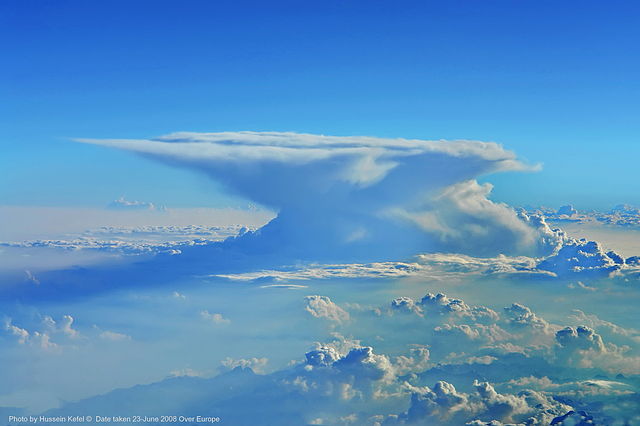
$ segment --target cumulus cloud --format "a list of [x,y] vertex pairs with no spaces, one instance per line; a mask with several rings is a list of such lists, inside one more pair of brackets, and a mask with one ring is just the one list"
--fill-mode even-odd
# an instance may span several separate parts
[[[232,419],[235,412],[260,410],[261,416],[255,424],[271,424],[276,418],[279,425],[316,424],[377,424],[498,425],[569,424],[578,417],[568,413],[583,410],[585,418],[593,418],[595,424],[614,424],[629,417],[637,407],[637,376],[608,379],[601,375],[616,371],[633,371],[638,362],[621,347],[610,344],[600,334],[586,326],[566,327],[554,325],[525,305],[516,302],[498,311],[439,293],[427,293],[423,298],[396,297],[383,306],[388,315],[353,309],[348,324],[342,324],[366,336],[361,340],[332,332],[333,340],[318,342],[304,354],[304,358],[272,373],[265,374],[266,358],[249,357],[224,359],[219,377],[186,383],[189,373],[179,381],[168,380],[149,386],[148,395],[155,398],[160,391],[172,410],[180,411],[185,405]],[[304,300],[315,307],[321,318],[332,317],[333,301],[323,296],[310,296]],[[576,321],[590,319],[608,332],[621,338],[634,337],[604,321],[576,312],[571,318]],[[198,390],[197,398],[203,405],[194,405],[194,399],[169,398],[182,394],[187,387]],[[138,387],[123,393],[136,392],[136,411],[146,392]],[[218,405],[210,406],[216,396],[225,398]],[[625,405],[615,409],[618,401],[625,401]],[[255,376],[249,369],[262,373]],[[405,327],[414,331],[403,333]]]
[[576,328],[568,327],[556,332],[556,340],[562,348],[571,352],[592,350],[599,353],[603,352],[605,349],[601,336],[594,332],[594,330],[585,326],[580,326]]
[[514,303],[510,306],[504,308],[504,311],[507,316],[507,321],[511,324],[517,327],[522,327],[529,328],[540,331],[544,333],[548,333],[550,328],[549,323],[538,316],[528,307],[518,303]]
[[636,329],[625,328],[609,321],[604,320],[593,314],[588,314],[578,309],[574,309],[569,317],[571,319],[581,324],[587,325],[593,328],[602,328],[608,330],[613,334],[628,337],[637,342],[640,343],[640,331]]
[[[343,401],[358,400],[365,401],[370,400],[380,393],[383,388],[394,381],[398,371],[388,356],[375,353],[372,346],[363,346],[358,343],[338,339],[332,343],[317,344],[315,349],[305,353],[305,364],[294,369],[295,379],[285,382],[300,392],[322,395],[329,395],[338,400]],[[404,368],[418,364],[423,361],[419,356],[406,358],[401,361]]]
[[79,338],[80,334],[77,330],[73,328],[74,318],[70,315],[64,315],[59,321],[55,321],[51,316],[46,315],[41,318],[41,323],[32,327],[24,328],[15,325],[11,319],[5,318],[5,330],[12,335],[17,337],[18,343],[22,345],[26,344],[44,349],[52,349],[60,347],[50,339],[52,335],[57,335],[57,339],[69,339],[73,340]]
[[[493,202],[488,199],[493,185],[486,183],[481,185],[474,180],[467,180],[447,187],[435,196],[424,203],[420,210],[413,212],[401,209],[394,210],[399,216],[404,217],[418,225],[418,227],[438,240],[439,250],[481,254],[508,253],[525,253],[534,254],[548,252],[550,247],[540,230],[531,225],[506,204]],[[479,247],[493,247],[496,249],[486,251],[478,248]]]
[[552,256],[545,259],[538,264],[539,269],[551,271],[560,276],[564,276],[571,274],[607,275],[620,270],[625,261],[613,251],[606,253],[597,242],[583,239],[568,241]]
[[306,311],[316,318],[325,318],[331,321],[340,323],[349,319],[349,315],[348,312],[341,308],[325,296],[314,295],[305,297],[306,305]]
[[5,319],[5,330],[12,334],[12,335],[17,336],[19,343],[22,344],[26,343],[30,336],[30,333],[25,329],[14,325],[10,319]]
[[17,337],[17,340],[20,345],[28,345],[38,347],[45,350],[50,350],[57,349],[58,345],[51,341],[50,333],[43,331],[30,331],[24,328],[14,325],[10,319],[5,319],[5,330],[12,335]]
[[634,355],[629,346],[625,345],[620,346],[610,342],[605,342],[601,335],[591,328],[587,326],[572,327],[568,326],[556,332],[555,337],[557,344],[555,353],[558,358],[558,361],[566,365],[575,366],[583,368],[599,368],[608,372],[615,372],[627,374],[636,374],[640,369],[640,356]]
[[64,315],[61,320],[57,322],[50,316],[45,316],[43,321],[47,328],[52,332],[59,332],[71,338],[78,338],[79,334],[72,326],[75,320],[71,315]]
[[463,301],[459,299],[451,298],[442,293],[434,294],[428,293],[420,300],[420,305],[428,313],[443,315],[451,315],[468,318],[473,321],[482,322],[485,320],[494,321],[499,318],[498,314],[491,309],[483,306],[475,306],[471,307]]
[[474,382],[475,393],[467,393],[459,392],[454,385],[445,381],[439,381],[432,387],[419,387],[407,386],[412,391],[410,408],[403,414],[389,416],[383,424],[388,425],[396,424],[489,425],[503,425],[502,421],[510,422],[522,422],[528,424],[548,424],[557,416],[570,410],[571,406],[560,403],[545,395],[534,391],[525,391],[518,395],[498,393],[492,385],[487,382]]
[[255,357],[243,359],[236,359],[228,357],[221,362],[224,369],[249,368],[256,372],[263,372],[268,362],[268,358],[264,357],[259,358]]
[[509,207],[489,201],[490,184],[479,185],[474,179],[479,176],[497,172],[531,170],[535,168],[518,161],[514,154],[494,143],[471,141],[437,141],[375,138],[371,137],[339,137],[291,133],[259,132],[188,133],[184,132],[146,140],[106,140],[84,139],[79,141],[132,151],[174,165],[200,170],[223,184],[228,190],[278,211],[278,217],[257,232],[250,232],[235,241],[235,245],[256,253],[276,252],[309,258],[351,258],[401,256],[453,246],[472,253],[495,254],[505,252],[537,254],[542,248],[537,233]]
[[417,304],[416,304],[414,300],[408,297],[400,297],[391,301],[391,309],[395,311],[401,312],[414,313],[418,315],[422,315],[422,308]]

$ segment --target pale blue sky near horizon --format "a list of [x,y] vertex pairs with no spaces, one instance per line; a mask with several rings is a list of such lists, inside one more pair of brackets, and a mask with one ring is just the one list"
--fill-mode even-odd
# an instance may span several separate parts
[[639,204],[637,159],[640,152],[637,142],[640,60],[636,54],[640,32],[640,6],[632,2],[524,1],[379,2],[361,1],[297,2],[113,1],[104,3],[60,0],[56,2],[7,0],[0,7],[0,34],[5,43],[5,66],[0,69],[2,141],[0,205],[103,206],[119,196],[173,206],[241,206],[245,201],[222,193],[216,184],[190,171],[174,169],[130,154],[72,142],[71,138],[147,138],[178,131],[292,131],[323,134],[434,139],[469,139],[499,142],[529,163],[543,163],[541,173],[508,173],[485,178],[495,185],[493,199],[516,205],[527,204],[557,206],[570,202],[580,208],[607,208],[619,203]]

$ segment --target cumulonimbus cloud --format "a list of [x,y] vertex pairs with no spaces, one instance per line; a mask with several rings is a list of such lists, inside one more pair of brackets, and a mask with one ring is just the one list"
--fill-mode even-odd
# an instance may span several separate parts
[[287,253],[296,257],[327,258],[348,256],[378,258],[409,255],[420,251],[453,250],[459,245],[463,251],[479,254],[513,253],[532,254],[540,249],[536,241],[536,230],[521,220],[511,208],[488,200],[489,186],[478,186],[475,180],[478,176],[505,171],[531,171],[539,167],[524,164],[510,151],[495,143],[463,140],[443,141],[328,136],[280,132],[243,132],[197,133],[180,132],[152,139],[78,139],[78,141],[127,150],[173,165],[199,170],[221,183],[230,191],[278,211],[278,217],[260,230],[240,238],[236,243],[255,251]]

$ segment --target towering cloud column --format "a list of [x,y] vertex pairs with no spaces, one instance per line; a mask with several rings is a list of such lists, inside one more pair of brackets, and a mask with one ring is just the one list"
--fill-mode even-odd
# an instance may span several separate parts
[[521,218],[510,207],[488,200],[491,185],[479,185],[475,180],[478,176],[505,171],[529,171],[537,168],[519,162],[513,153],[494,143],[461,140],[453,141],[438,141],[327,136],[291,133],[261,132],[226,132],[222,133],[176,133],[149,140],[105,140],[83,139],[78,141],[128,150],[173,165],[199,170],[224,185],[225,189],[278,211],[278,217],[255,233],[249,233],[231,243],[247,253],[277,253],[287,257],[326,260],[398,258],[426,251],[460,251],[478,255],[494,255],[500,253],[537,255],[545,250],[539,231]]

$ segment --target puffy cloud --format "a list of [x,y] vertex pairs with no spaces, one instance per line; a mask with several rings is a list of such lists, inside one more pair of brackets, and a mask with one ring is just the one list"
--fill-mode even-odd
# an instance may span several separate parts
[[535,230],[506,205],[493,203],[487,198],[492,186],[475,182],[476,177],[494,172],[535,169],[518,161],[514,154],[493,143],[470,141],[436,141],[374,138],[370,137],[338,137],[291,133],[262,132],[188,133],[184,132],[146,140],[106,140],[84,139],[79,141],[132,151],[171,164],[200,170],[223,184],[229,190],[278,211],[278,217],[257,232],[249,232],[229,245],[256,253],[274,253],[314,259],[400,257],[422,251],[454,247],[474,253],[496,254],[502,251],[533,254],[548,250]]
[[13,335],[18,337],[18,340],[20,344],[26,343],[30,336],[30,334],[27,330],[14,325],[10,319],[5,319],[5,330],[9,332]]
[[420,315],[422,314],[422,310],[420,306],[416,304],[414,300],[408,297],[400,297],[391,301],[391,309],[395,311],[402,312],[414,313]]
[[[480,185],[474,180],[468,180],[447,187],[436,196],[424,204],[420,210],[412,212],[399,209],[395,211],[400,215],[416,223],[419,227],[439,240],[439,249],[443,251],[452,251],[484,255],[500,253],[523,253],[534,254],[549,253],[554,247],[556,236],[550,242],[538,228],[533,226],[506,204],[492,202],[488,198],[493,186],[487,183]],[[492,247],[490,251],[482,247]]]
[[625,345],[619,346],[609,342],[605,343],[601,335],[588,326],[580,326],[576,327],[566,327],[556,332],[555,338],[557,343],[556,350],[557,362],[567,365],[582,368],[598,368],[609,373],[614,372],[626,374],[636,374],[640,369],[640,356],[634,355],[630,347]]
[[555,273],[560,276],[564,276],[571,273],[606,275],[619,270],[624,262],[621,257],[614,252],[605,253],[600,244],[594,241],[589,241],[583,239],[567,241],[555,254],[545,259],[538,264],[539,269],[547,270]]
[[[602,370],[588,370],[599,364],[594,360],[591,365],[561,359],[560,352],[570,352],[577,357],[600,347],[595,332],[566,333],[554,341],[554,327],[523,304],[515,304],[485,317],[474,314],[474,309],[486,312],[489,308],[469,304],[442,294],[426,294],[424,304],[408,298],[395,298],[395,306],[387,304],[389,312],[407,311],[409,315],[372,315],[370,311],[353,311],[349,325],[366,334],[369,329],[385,338],[373,345],[334,333],[334,340],[318,344],[305,353],[304,360],[272,373],[255,376],[246,372],[248,368],[264,372],[266,358],[225,359],[221,376],[188,385],[183,380],[160,382],[148,390],[150,398],[156,398],[159,392],[173,402],[165,409],[179,411],[186,404],[193,409],[215,410],[218,415],[228,418],[241,407],[250,407],[263,413],[259,424],[268,424],[276,418],[282,424],[306,424],[321,418],[323,424],[340,424],[351,422],[358,424],[416,424],[458,425],[547,424],[570,411],[605,403],[607,411],[615,398],[628,398],[632,405],[637,382],[623,378],[616,381],[597,378],[554,381],[548,377],[601,374]],[[604,424],[612,418],[621,419],[638,404],[606,414],[596,412],[594,418]],[[533,350],[530,335],[535,333],[551,338],[547,350]],[[202,408],[194,404],[194,399],[168,398],[183,393],[186,387],[197,389],[197,401],[202,401]],[[602,343],[604,349],[598,356],[623,356],[621,349]],[[499,345],[522,345],[527,348],[520,353],[495,348]],[[417,332],[406,334],[399,333],[398,324],[410,324]],[[216,395],[225,395],[218,406],[208,406]],[[136,402],[145,399],[143,390],[137,389]],[[463,352],[442,356],[453,348]],[[439,335],[444,333],[451,341],[446,344]],[[416,315],[413,309],[419,307],[424,315]],[[479,323],[473,318],[484,318],[485,323]],[[400,406],[409,408],[398,414]],[[318,297],[311,300],[329,301]],[[543,376],[528,376],[542,372]]]
[[384,424],[425,424],[454,425],[464,424],[471,425],[503,425],[502,421],[513,422],[525,422],[529,424],[548,424],[552,419],[572,408],[535,391],[524,391],[518,395],[498,393],[490,383],[474,381],[475,393],[470,394],[459,392],[453,384],[440,380],[433,388],[407,386],[412,391],[410,408],[406,412],[396,416],[390,416]]
[[52,341],[50,335],[57,334],[59,338],[75,339],[81,336],[79,332],[72,327],[74,319],[71,315],[64,315],[61,320],[57,322],[50,316],[44,316],[40,325],[40,329],[31,331],[13,324],[12,319],[5,319],[5,330],[18,338],[18,344],[25,344],[34,345],[43,349],[53,349],[60,346]]
[[434,332],[454,336],[457,338],[461,337],[472,340],[477,339],[481,334],[475,329],[466,324],[457,325],[445,324],[443,326],[439,326],[434,328]]
[[601,353],[605,351],[605,347],[602,338],[591,328],[584,326],[580,326],[576,328],[567,327],[556,332],[556,340],[561,347],[571,352],[576,351],[583,351],[592,350],[596,352]]
[[377,381],[394,374],[393,368],[389,358],[383,355],[374,354],[372,347],[365,346],[351,349],[347,354],[334,362],[332,366],[344,374],[351,376],[358,381],[366,380],[369,381]]
[[306,363],[311,366],[327,366],[331,365],[339,359],[340,355],[336,349],[330,346],[322,346],[318,348],[308,352],[305,355],[306,359]]
[[51,341],[50,335],[46,332],[36,331],[31,332],[26,329],[14,325],[10,319],[5,320],[5,330],[18,338],[18,343],[22,345],[26,344],[33,345],[42,349],[49,350],[58,348],[58,345]]
[[306,305],[306,311],[316,318],[323,318],[340,323],[341,322],[349,320],[349,316],[348,312],[341,308],[325,296],[313,295],[305,297]]
[[71,338],[75,338],[79,336],[79,333],[74,329],[72,327],[74,320],[72,316],[68,315],[64,315],[60,321],[56,322],[52,317],[48,316],[44,317],[43,321],[47,328],[52,332],[58,332],[62,333]]
[[221,361],[221,363],[224,369],[232,370],[238,368],[249,368],[258,373],[263,372],[268,362],[268,358],[264,357],[259,358],[255,357],[244,359],[236,359],[228,357]]
[[504,311],[507,316],[507,320],[512,326],[530,328],[545,333],[549,332],[549,323],[542,318],[538,316],[528,307],[518,303],[514,303],[510,306],[504,308]]
[[635,329],[625,328],[609,321],[603,320],[596,315],[592,314],[587,314],[581,310],[575,308],[569,318],[578,323],[587,325],[592,328],[609,330],[612,334],[631,338],[634,342],[640,343],[640,331]]
[[[383,396],[385,388],[393,383],[397,374],[407,368],[419,366],[423,367],[425,353],[418,351],[399,361],[403,367],[396,367],[386,355],[376,354],[371,346],[361,346],[359,342],[341,341],[339,339],[331,343],[317,344],[316,348],[306,353],[304,365],[294,368],[290,375],[283,383],[299,392],[327,396],[339,401],[356,401],[367,402]],[[426,355],[428,359],[428,350]]]
[[410,373],[420,372],[426,370],[429,365],[430,357],[430,352],[427,347],[418,346],[410,349],[408,355],[401,355],[394,357],[392,361],[396,374],[399,376]]
[[461,317],[465,317],[472,320],[481,322],[486,321],[495,322],[499,317],[497,313],[491,309],[483,306],[476,306],[470,307],[463,301],[459,299],[451,299],[441,292],[435,295],[431,293],[427,293],[420,301],[420,306],[429,314],[451,315]]
[[425,387],[412,393],[411,400],[411,405],[405,417],[408,423],[413,423],[430,417],[445,420],[449,419],[457,411],[463,411],[468,403],[467,395],[458,393],[453,385],[443,381],[439,381],[432,389]]

